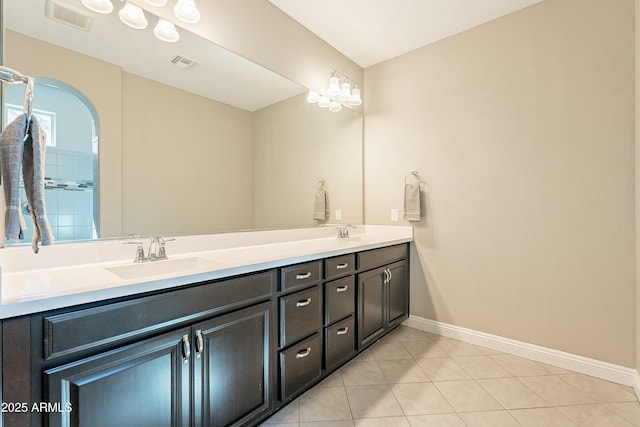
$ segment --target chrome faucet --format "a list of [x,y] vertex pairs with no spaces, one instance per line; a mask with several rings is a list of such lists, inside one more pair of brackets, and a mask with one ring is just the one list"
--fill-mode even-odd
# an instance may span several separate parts
[[168,239],[158,236],[152,236],[151,235],[146,257],[143,246],[143,242],[139,241],[126,241],[125,244],[137,244],[135,259],[134,257],[134,263],[139,263],[160,260],[166,259],[168,258],[165,245],[166,242],[176,240],[174,239]]
[[339,227],[338,230],[338,238],[349,238],[349,229],[356,229],[358,228],[354,225],[352,224],[348,224],[343,227]]

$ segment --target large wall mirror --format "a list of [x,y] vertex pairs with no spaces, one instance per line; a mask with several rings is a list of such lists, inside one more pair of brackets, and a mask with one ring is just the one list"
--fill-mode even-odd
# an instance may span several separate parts
[[[62,153],[79,132],[63,133],[63,114],[52,107],[47,92],[74,92],[94,113],[94,131],[83,159],[96,159],[95,181],[85,186],[60,166],[46,173],[55,185],[45,191],[54,193],[59,203],[71,192],[94,191],[94,238],[119,237],[133,233],[148,235],[198,234],[242,230],[319,226],[325,223],[362,223],[362,115],[345,107],[339,114],[307,104],[305,88],[178,27],[180,39],[173,44],[158,40],[152,32],[158,18],[145,11],[149,26],[143,30],[131,29],[118,20],[117,8],[109,15],[91,13],[77,0],[0,0],[3,4],[3,64],[37,80],[33,107],[60,124],[49,131],[58,146],[47,151],[63,160]],[[313,220],[314,198],[322,180],[329,196],[330,214],[326,221]],[[74,17],[73,12],[92,16],[87,31],[64,22]],[[52,225],[62,227],[74,210],[65,206]],[[5,94],[3,107],[5,123],[7,111],[21,94]],[[80,119],[73,114],[71,127],[80,127]],[[75,23],[85,23],[76,16]]]

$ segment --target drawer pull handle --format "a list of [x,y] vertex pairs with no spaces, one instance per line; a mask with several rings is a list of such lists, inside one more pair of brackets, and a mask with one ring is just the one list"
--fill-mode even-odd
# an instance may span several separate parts
[[296,307],[302,307],[306,306],[310,304],[312,300],[311,298],[307,298],[306,300],[302,300],[297,302],[296,305]]
[[344,269],[348,267],[350,265],[346,262],[341,264],[336,265],[336,269]]
[[182,338],[182,345],[183,359],[183,363],[188,363],[191,355],[191,348],[189,340],[189,337],[186,333]]
[[300,351],[296,354],[296,358],[298,359],[308,357],[311,352],[311,348],[309,347],[305,349]]
[[343,286],[337,287],[336,290],[337,293],[344,292],[346,292],[349,288],[348,284]]
[[347,334],[347,333],[349,329],[348,327],[346,327],[339,329],[336,333],[336,335],[340,336],[341,335]]
[[296,276],[296,280],[302,280],[307,279],[312,276],[312,273],[310,272],[308,272],[304,274],[297,274]]
[[204,348],[204,342],[202,332],[199,328],[196,332],[196,358],[200,358],[203,352]]

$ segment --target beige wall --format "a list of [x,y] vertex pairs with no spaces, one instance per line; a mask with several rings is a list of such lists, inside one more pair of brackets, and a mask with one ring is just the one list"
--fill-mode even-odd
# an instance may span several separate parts
[[[265,108],[254,113],[254,151],[253,155],[254,175],[254,228],[302,227],[319,225],[313,218],[314,197],[318,181],[325,179],[331,213],[330,223],[362,223],[362,115],[346,109],[336,114],[307,103],[303,94]],[[335,209],[342,209],[342,220],[335,220]]]
[[122,214],[123,234],[136,233],[141,235],[186,233],[197,234],[250,228],[252,223],[252,113],[130,74],[122,73],[123,139],[122,164]]
[[5,29],[4,48],[4,65],[17,70],[26,75],[37,77],[47,77],[63,81],[75,88],[91,100],[99,116],[99,179],[100,231],[103,236],[121,236],[121,222],[121,138],[122,134],[121,121],[122,108],[121,85],[121,69],[117,66],[12,32]]
[[[636,228],[635,232],[636,244],[636,335],[635,339],[636,347],[636,369],[640,372],[640,172],[639,168],[640,164],[640,111],[637,107],[640,103],[640,0],[635,0],[635,100],[635,166],[635,186]],[[639,383],[636,387],[640,387]],[[637,394],[640,391],[636,390]]]
[[415,226],[415,244],[411,267],[411,314],[631,367],[635,365],[634,190],[634,0],[548,0],[458,35],[365,70],[367,101],[365,108],[365,219],[367,223],[388,223],[390,208],[401,208],[403,177],[412,170],[418,170],[427,182],[426,217]]

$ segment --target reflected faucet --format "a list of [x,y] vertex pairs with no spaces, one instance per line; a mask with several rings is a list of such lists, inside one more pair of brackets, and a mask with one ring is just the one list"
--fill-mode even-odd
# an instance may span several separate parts
[[354,225],[352,224],[348,224],[343,227],[339,227],[338,230],[338,237],[339,239],[344,238],[349,238],[349,229],[356,229],[358,228]]

